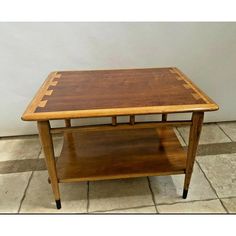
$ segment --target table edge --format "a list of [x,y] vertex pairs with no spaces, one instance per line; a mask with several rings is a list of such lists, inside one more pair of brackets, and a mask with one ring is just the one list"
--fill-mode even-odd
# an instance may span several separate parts
[[105,109],[80,110],[70,111],[49,112],[31,113],[24,113],[21,119],[25,121],[31,121],[50,120],[63,119],[78,118],[101,117],[111,116],[115,116],[136,115],[160,114],[167,113],[179,113],[196,112],[200,112],[215,111],[219,109],[218,105],[214,103],[210,104],[202,104],[186,105],[164,106],[142,107],[119,108]]

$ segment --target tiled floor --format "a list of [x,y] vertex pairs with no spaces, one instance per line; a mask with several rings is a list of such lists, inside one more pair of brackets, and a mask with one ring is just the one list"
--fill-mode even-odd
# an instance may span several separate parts
[[[47,174],[39,142],[36,136],[9,138],[0,138],[0,213],[91,213],[95,214],[99,213],[107,213],[111,214],[124,213],[140,214],[145,213],[155,214],[160,213],[236,213],[236,122],[226,122],[222,123],[208,124],[204,125],[188,196],[186,200],[182,199],[183,181],[184,175],[150,177],[130,179],[85,182],[69,184],[60,184],[62,206],[62,210],[56,210],[52,193],[51,188],[47,181]],[[188,141],[188,127],[178,127],[175,131],[182,145],[186,148]],[[59,155],[63,140],[59,137],[54,137],[56,155]]]

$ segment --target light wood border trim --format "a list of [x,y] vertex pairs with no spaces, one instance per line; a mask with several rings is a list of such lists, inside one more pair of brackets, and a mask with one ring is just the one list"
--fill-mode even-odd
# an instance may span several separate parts
[[215,104],[196,104],[192,105],[186,105],[168,106],[164,106],[142,107],[121,108],[105,109],[82,110],[69,111],[51,112],[28,113],[26,111],[22,117],[22,120],[28,121],[41,120],[49,120],[77,118],[96,117],[116,116],[119,115],[131,115],[129,114],[136,115],[152,114],[173,113],[180,113],[198,111],[213,111],[218,110],[218,106]]

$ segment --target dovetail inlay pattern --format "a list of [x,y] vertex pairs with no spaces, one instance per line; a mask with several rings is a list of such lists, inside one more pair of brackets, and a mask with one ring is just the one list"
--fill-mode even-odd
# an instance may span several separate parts
[[48,90],[49,87],[56,86],[58,83],[58,81],[53,79],[57,79],[61,78],[61,74],[54,73],[51,78],[50,81],[50,83],[48,83],[47,89],[42,96],[41,100],[38,105],[38,107],[43,108],[45,107],[48,101],[49,100],[43,100],[44,96],[51,96],[53,92],[53,89],[50,89]]
[[51,86],[56,86],[58,82],[59,81],[52,81],[50,85]]
[[187,89],[191,89],[191,87],[187,84],[183,84],[183,86]]
[[61,78],[61,74],[57,74],[53,77],[56,78]]
[[197,100],[201,99],[202,98],[198,95],[200,94],[192,93],[192,96]]
[[47,90],[45,94],[45,95],[50,96],[52,94],[53,90]]
[[61,119],[87,117],[113,116],[120,115],[127,115],[182,112],[217,110],[218,106],[199,89],[180,71],[176,68],[155,68],[133,69],[106,70],[84,71],[63,71],[51,73],[41,87],[35,97],[29,105],[22,117],[23,120],[36,120]]
[[47,102],[47,100],[43,100],[42,102],[41,100],[38,106],[41,107],[45,107],[45,106]]
[[[174,73],[178,75],[177,81],[178,80],[184,80],[189,87],[194,90],[195,93],[193,94],[192,92],[193,97],[197,100],[203,99],[201,100],[203,100],[207,103],[209,103],[208,99],[203,96],[198,90],[198,89],[194,87],[190,80],[185,77],[178,69],[174,68],[173,67],[170,71],[172,72],[170,73]],[[184,87],[187,85],[183,85]]]

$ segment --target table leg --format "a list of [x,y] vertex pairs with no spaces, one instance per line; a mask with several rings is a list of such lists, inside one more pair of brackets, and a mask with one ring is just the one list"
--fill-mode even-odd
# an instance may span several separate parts
[[193,112],[192,117],[192,124],[190,128],[189,139],[189,143],[188,147],[187,156],[186,168],[184,184],[183,197],[185,199],[187,198],[188,190],[192,174],[193,168],[194,163],[197,149],[203,122],[204,114],[203,112]]
[[54,154],[53,144],[52,137],[50,133],[50,126],[49,121],[38,121],[38,127],[40,139],[43,151],[44,151],[46,165],[48,170],[50,180],[52,189],[54,194],[57,209],[60,209],[61,207],[60,196],[58,180],[57,176],[56,165]]
[[162,120],[163,122],[167,121],[167,114],[162,114]]

